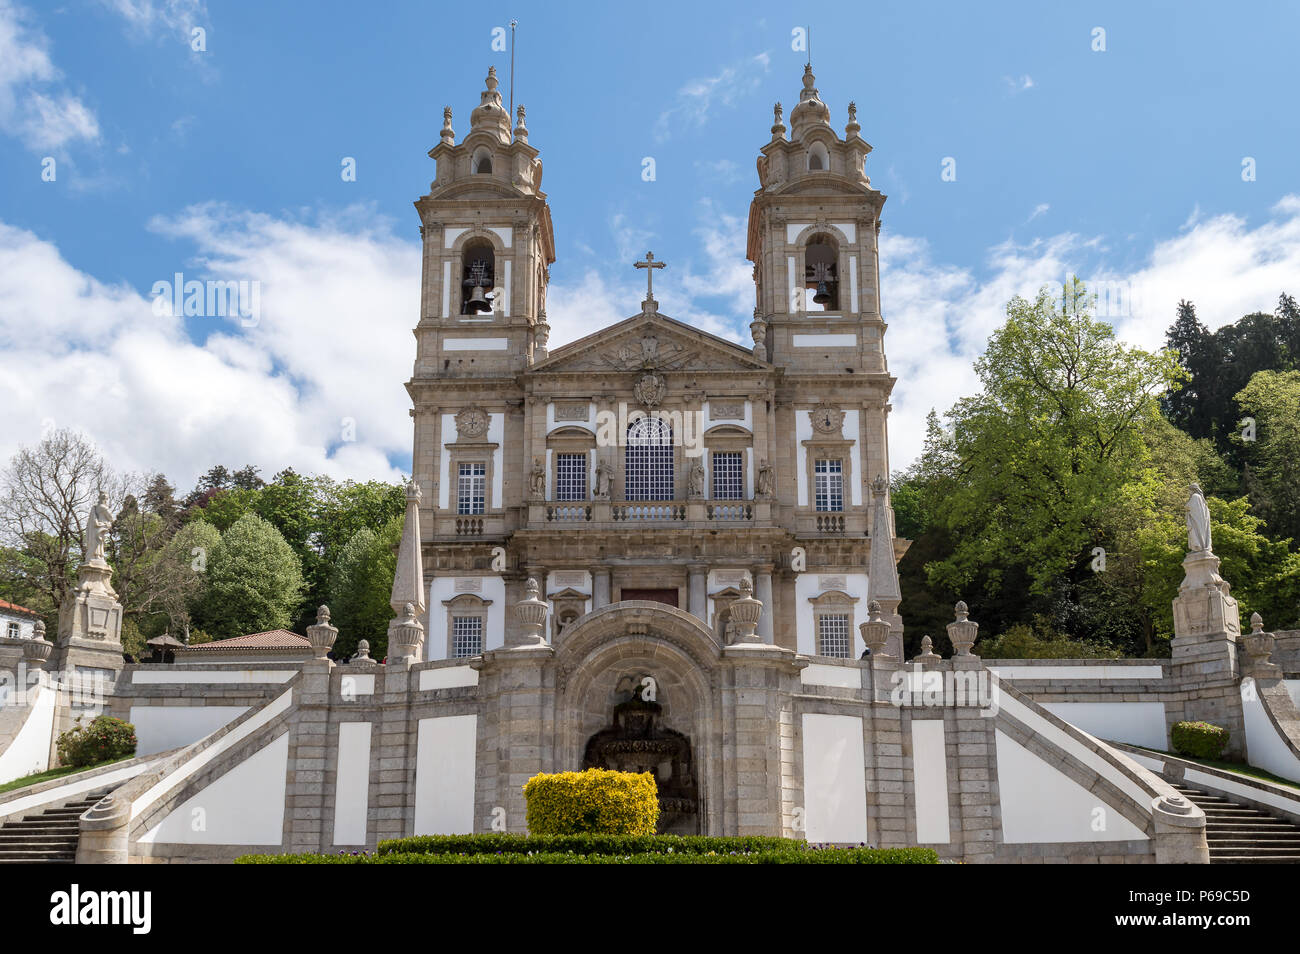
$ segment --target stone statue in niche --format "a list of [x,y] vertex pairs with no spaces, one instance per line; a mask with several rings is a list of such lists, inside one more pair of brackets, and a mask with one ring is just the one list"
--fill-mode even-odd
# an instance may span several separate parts
[[543,498],[545,494],[545,469],[540,457],[534,457],[529,480],[530,492],[533,497],[537,499]]
[[688,492],[691,497],[703,497],[705,490],[705,469],[701,461],[697,459],[691,464],[688,477]]
[[612,475],[612,468],[608,462],[602,459],[597,462],[595,474],[594,490],[593,497],[600,499],[608,499],[611,491]]
[[758,497],[769,497],[773,495],[774,491],[774,471],[766,458],[763,458],[760,462],[757,477],[757,484],[756,491]]

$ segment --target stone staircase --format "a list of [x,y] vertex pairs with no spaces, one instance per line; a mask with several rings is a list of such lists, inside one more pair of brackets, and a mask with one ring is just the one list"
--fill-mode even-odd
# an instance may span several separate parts
[[1205,812],[1207,821],[1207,836],[1211,864],[1270,863],[1300,863],[1300,826],[1252,807],[1232,801],[1224,796],[1212,794],[1176,783],[1175,788]]
[[79,833],[79,817],[107,793],[100,791],[62,805],[0,824],[0,864],[71,864],[75,862]]

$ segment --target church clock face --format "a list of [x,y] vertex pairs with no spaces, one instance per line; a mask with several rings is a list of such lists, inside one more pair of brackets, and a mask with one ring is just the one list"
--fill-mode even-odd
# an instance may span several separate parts
[[482,409],[476,406],[464,409],[456,417],[456,424],[459,435],[463,437],[478,437],[483,435],[488,429],[490,421],[488,414]]
[[837,408],[827,405],[821,405],[810,412],[811,421],[815,430],[821,433],[838,433],[841,429],[844,413]]

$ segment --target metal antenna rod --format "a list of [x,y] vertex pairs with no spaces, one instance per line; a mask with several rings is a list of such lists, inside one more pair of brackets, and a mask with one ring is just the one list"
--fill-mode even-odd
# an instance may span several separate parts
[[510,72],[509,95],[510,107],[509,112],[512,118],[514,114],[513,97],[514,73],[514,62],[515,34],[518,21],[512,18],[510,22],[511,34],[511,55]]

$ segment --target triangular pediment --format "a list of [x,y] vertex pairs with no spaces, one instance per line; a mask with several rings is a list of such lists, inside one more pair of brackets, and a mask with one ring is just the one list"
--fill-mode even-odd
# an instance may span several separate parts
[[553,350],[547,359],[534,365],[529,373],[562,374],[566,373],[652,370],[662,372],[710,372],[770,370],[773,365],[755,358],[751,350],[657,313],[643,313]]

